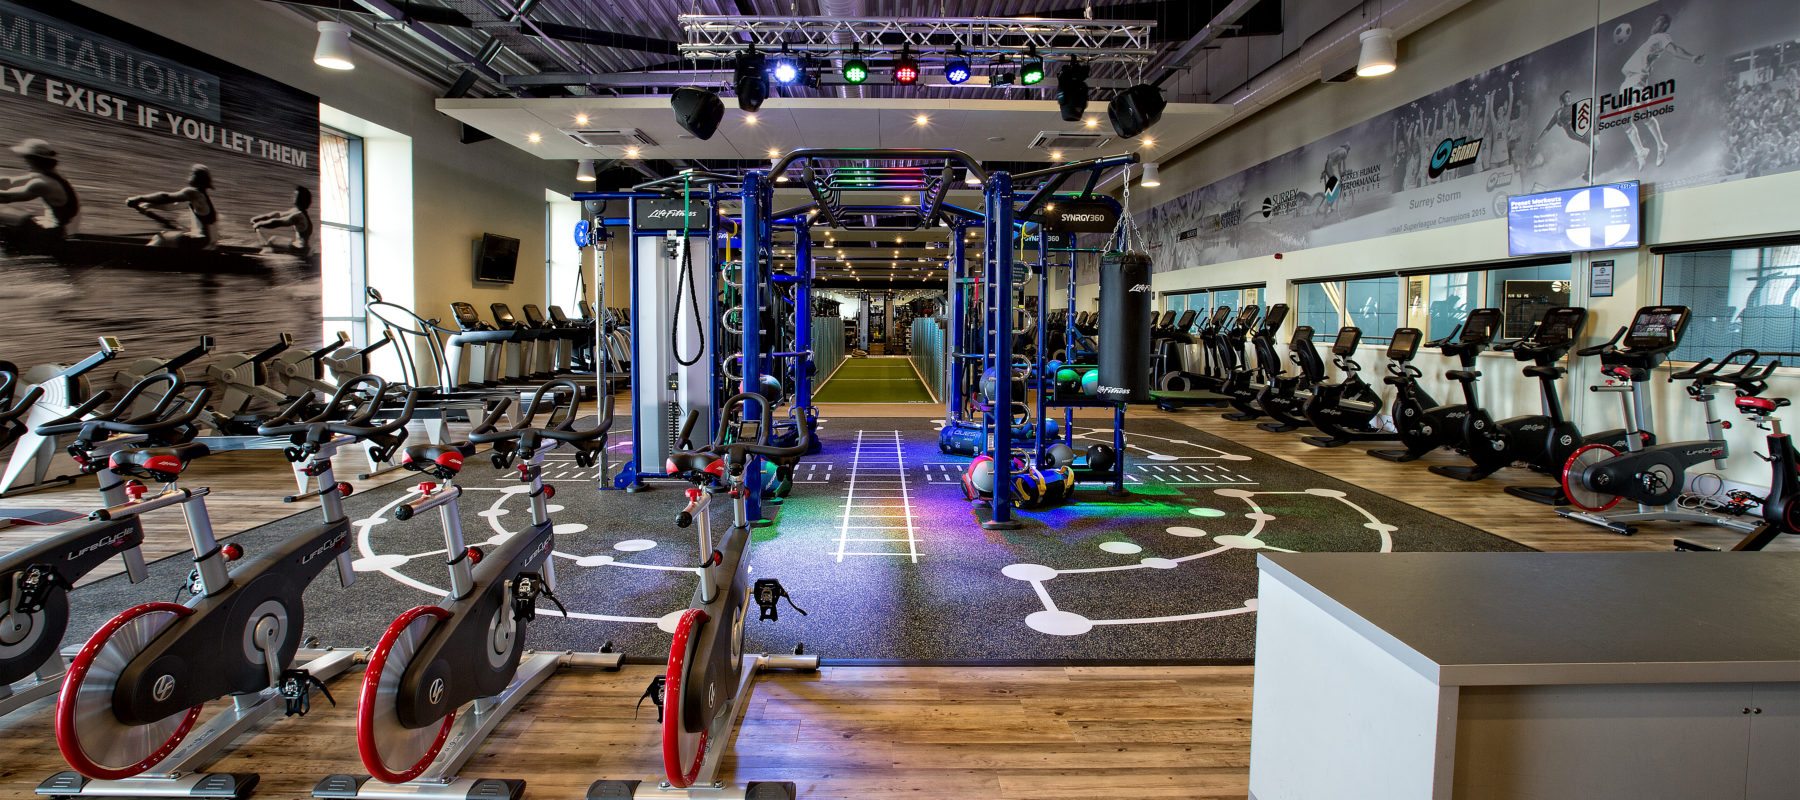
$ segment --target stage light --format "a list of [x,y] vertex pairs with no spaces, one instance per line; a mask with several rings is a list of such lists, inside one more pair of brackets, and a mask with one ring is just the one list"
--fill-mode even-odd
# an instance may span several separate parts
[[1153,127],[1159,121],[1167,103],[1158,88],[1149,84],[1139,84],[1126,89],[1115,97],[1109,105],[1108,115],[1116,134],[1122,138],[1133,138]]
[[737,57],[734,72],[734,83],[739,109],[748,112],[756,112],[767,98],[769,93],[768,77],[766,71],[766,57],[752,49],[744,52]]
[[867,80],[869,73],[868,64],[861,58],[860,47],[853,49],[851,57],[843,62],[842,69],[842,75],[846,83],[859,86]]
[[1140,181],[1140,186],[1151,188],[1159,187],[1161,185],[1160,176],[1160,165],[1156,162],[1147,162],[1142,165],[1143,171]]
[[1087,81],[1090,69],[1087,65],[1073,59],[1058,72],[1058,85],[1056,98],[1063,121],[1074,122],[1082,119],[1089,101],[1089,88]]
[[1036,53],[1034,45],[1029,48],[1027,58],[1023,63],[1019,75],[1019,82],[1024,85],[1034,85],[1040,83],[1045,78],[1045,67],[1042,59]]
[[919,69],[917,61],[911,56],[908,48],[903,47],[902,53],[893,61],[892,74],[894,82],[901,85],[911,85],[917,82],[919,75]]
[[790,56],[783,55],[776,58],[771,69],[771,74],[775,81],[783,85],[793,85],[801,76],[801,71],[798,62]]
[[989,70],[990,86],[1008,86],[1013,84],[1015,80],[1015,74],[1010,68],[1008,58],[1004,55],[999,55],[992,63]]
[[351,70],[355,67],[350,43],[351,29],[346,23],[333,21],[319,21],[316,26],[319,36],[314,55],[314,63],[321,67],[336,70]]
[[959,47],[952,52],[945,65],[945,76],[947,81],[954,85],[959,85],[964,83],[972,77],[972,70],[970,64]]
[[595,182],[597,178],[595,170],[595,161],[592,159],[584,159],[579,161],[576,180],[582,182]]
[[1359,33],[1361,48],[1356,74],[1360,77],[1374,77],[1387,75],[1397,70],[1397,46],[1393,31],[1387,28],[1377,27]]

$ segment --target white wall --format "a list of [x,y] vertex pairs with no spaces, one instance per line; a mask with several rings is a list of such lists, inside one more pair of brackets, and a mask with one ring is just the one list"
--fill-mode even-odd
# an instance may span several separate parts
[[[322,104],[342,115],[374,125],[387,133],[369,142],[370,282],[393,302],[410,303],[423,316],[447,318],[449,302],[466,299],[485,311],[489,302],[541,302],[545,295],[545,188],[573,191],[573,164],[541,160],[497,140],[468,145],[460,143],[460,125],[434,110],[435,89],[357,47],[357,69],[341,73],[316,67],[310,58],[318,37],[310,22],[279,5],[259,0],[183,0],[177,3],[136,0],[80,0],[84,5],[318,96]],[[518,282],[509,286],[473,283],[473,243],[484,231],[520,238]],[[411,209],[400,221],[377,229],[375,218],[398,205]]]
[[[1219,136],[1163,164],[1161,188],[1133,188],[1133,204],[1141,209],[1159,204],[1444,87],[1448,82],[1514,59],[1645,4],[1644,0],[1476,0],[1401,42],[1401,70],[1386,78],[1308,87]],[[1504,220],[1481,222],[1160,273],[1152,281],[1158,293],[1266,280],[1266,302],[1294,302],[1291,283],[1303,279],[1367,272],[1498,262],[1508,260]],[[1656,194],[1646,200],[1645,240],[1654,245],[1800,232],[1800,172]],[[1645,249],[1599,255],[1617,262],[1615,294],[1608,298],[1587,298],[1587,255],[1574,258],[1575,304],[1590,308],[1588,340],[1599,341],[1629,322],[1636,307],[1660,302],[1659,260]],[[1521,377],[1511,357],[1488,355],[1480,363],[1484,400],[1499,417],[1539,412],[1540,404],[1535,382]],[[1616,398],[1590,394],[1583,388],[1598,379],[1597,359],[1579,359],[1563,386],[1565,406],[1590,431],[1619,426]],[[1654,427],[1666,441],[1701,437],[1700,409],[1676,385],[1657,380],[1653,394]],[[1768,485],[1767,467],[1747,454],[1762,447],[1760,431],[1740,424],[1728,436],[1737,458],[1726,478],[1754,486]],[[1440,399],[1455,396],[1455,386],[1439,377],[1450,364],[1439,355],[1421,353],[1417,363],[1427,373],[1429,389]],[[1383,347],[1370,345],[1358,356],[1372,380],[1384,368]],[[1769,394],[1800,395],[1800,371],[1784,371]],[[1078,301],[1085,308],[1096,308],[1097,285],[1078,286]]]

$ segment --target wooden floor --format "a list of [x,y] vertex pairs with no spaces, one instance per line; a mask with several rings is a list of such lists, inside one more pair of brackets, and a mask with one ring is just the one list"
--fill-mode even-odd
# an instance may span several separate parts
[[[1252,670],[1247,668],[827,668],[816,675],[775,676],[760,683],[727,767],[740,779],[794,780],[807,798],[941,798],[1244,797],[1247,791]],[[652,776],[659,765],[654,711],[633,719],[633,705],[656,668],[630,667],[619,673],[568,672],[555,677],[503,726],[466,774],[529,777],[528,797],[579,798],[593,779]],[[1543,550],[1667,550],[1674,535],[1706,537],[1705,531],[1654,525],[1632,538],[1559,518],[1549,508],[1506,495],[1497,487],[1509,481],[1535,485],[1542,481],[1512,474],[1470,485],[1426,473],[1429,463],[1457,463],[1447,456],[1399,465],[1364,456],[1360,444],[1326,451],[1303,444],[1294,434],[1272,434],[1201,410],[1165,416]],[[360,771],[354,751],[352,708],[319,705],[307,718],[282,721],[236,748],[217,769],[262,772],[261,798],[299,798],[325,773]],[[273,499],[292,488],[278,453],[221,454],[196,467],[187,484],[215,486],[211,505],[222,528],[244,529],[295,511]],[[63,767],[51,737],[48,701],[0,721],[0,797],[27,797],[38,780]],[[86,505],[93,493],[90,485],[1,501],[6,505]],[[933,416],[935,409],[873,405],[822,409],[822,416]],[[153,558],[182,549],[179,523],[152,526],[148,548]],[[354,702],[356,677],[351,674],[332,687],[341,701]],[[30,528],[0,531],[0,549],[34,535]]]

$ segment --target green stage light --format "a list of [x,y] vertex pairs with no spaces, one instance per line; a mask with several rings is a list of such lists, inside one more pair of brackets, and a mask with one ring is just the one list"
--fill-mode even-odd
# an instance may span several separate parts
[[1026,60],[1022,63],[1019,75],[1019,82],[1024,85],[1034,85],[1042,82],[1046,74],[1044,62],[1036,53],[1035,46],[1030,46]]
[[868,76],[868,69],[866,64],[861,58],[853,58],[844,62],[842,73],[844,80],[850,84],[861,84],[865,82]]

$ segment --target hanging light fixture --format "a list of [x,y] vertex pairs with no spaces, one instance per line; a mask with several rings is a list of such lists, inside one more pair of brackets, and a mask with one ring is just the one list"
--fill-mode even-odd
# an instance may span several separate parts
[[892,71],[893,80],[896,84],[905,85],[911,85],[916,83],[919,77],[919,66],[917,60],[911,56],[909,45],[903,45],[902,51],[898,58],[893,62]]
[[1161,185],[1160,176],[1160,165],[1156,162],[1147,162],[1142,165],[1142,176],[1140,180],[1140,186],[1151,188],[1159,187]]
[[1040,83],[1045,77],[1045,66],[1043,60],[1038,55],[1034,44],[1028,46],[1028,52],[1019,72],[1019,82],[1024,85],[1034,85]]
[[578,168],[576,176],[576,181],[592,183],[597,180],[595,165],[594,159],[581,159],[578,164]]
[[319,37],[313,60],[316,65],[333,70],[351,70],[355,67],[350,43],[351,29],[346,23],[335,21],[319,21],[316,27],[319,33]]
[[1397,70],[1397,45],[1393,30],[1385,27],[1375,27],[1360,33],[1361,49],[1356,74],[1360,77],[1376,77],[1390,74]]

